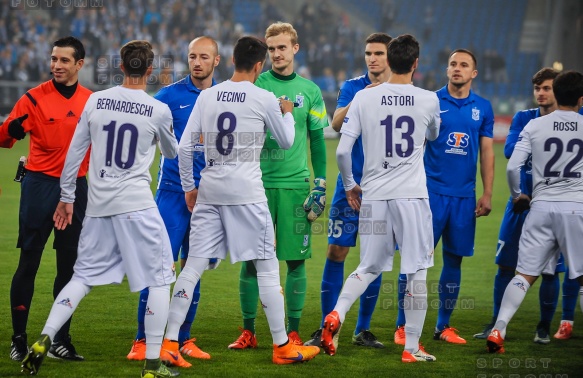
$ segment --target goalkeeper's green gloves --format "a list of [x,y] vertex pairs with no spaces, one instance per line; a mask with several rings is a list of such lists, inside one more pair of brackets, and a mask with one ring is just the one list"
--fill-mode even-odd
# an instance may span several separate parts
[[325,207],[326,201],[326,183],[325,179],[321,178],[316,178],[314,181],[314,187],[304,202],[303,207],[307,214],[308,221],[312,222],[316,220],[322,213]]

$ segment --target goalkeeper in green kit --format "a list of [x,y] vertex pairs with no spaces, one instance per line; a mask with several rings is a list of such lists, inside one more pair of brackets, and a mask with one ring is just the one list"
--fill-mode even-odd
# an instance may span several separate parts
[[[276,22],[266,29],[265,37],[272,66],[271,70],[260,75],[255,84],[260,87],[274,93],[276,97],[284,97],[294,102],[295,137],[293,146],[288,150],[281,149],[268,131],[261,155],[261,169],[269,207],[275,229],[277,259],[286,261],[287,271],[284,293],[288,320],[287,332],[290,342],[299,345],[304,345],[298,333],[301,314],[305,300],[307,282],[305,260],[311,257],[311,223],[321,215],[325,206],[326,196],[326,151],[323,130],[329,124],[321,91],[317,85],[294,72],[294,57],[299,48],[297,33],[291,24]],[[257,273],[253,264],[243,262],[240,276],[240,297],[243,316],[243,332],[236,341],[229,345],[229,349],[255,348],[257,344],[255,333],[255,321],[259,296]],[[310,176],[307,160],[308,138],[315,181],[310,191]]]

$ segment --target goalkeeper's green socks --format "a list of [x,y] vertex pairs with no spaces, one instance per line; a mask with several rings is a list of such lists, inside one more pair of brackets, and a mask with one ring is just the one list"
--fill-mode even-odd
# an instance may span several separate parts
[[287,311],[288,325],[287,332],[288,334],[293,331],[299,332],[299,325],[302,312],[305,303],[307,283],[305,264],[305,260],[296,260],[292,261],[286,261],[288,270],[287,273],[285,288],[285,295]]
[[255,320],[257,313],[257,306],[259,298],[259,291],[257,279],[257,273],[254,265],[252,261],[244,261],[241,268],[239,285],[240,291],[240,300],[243,318],[243,325],[244,329],[248,330],[255,334]]

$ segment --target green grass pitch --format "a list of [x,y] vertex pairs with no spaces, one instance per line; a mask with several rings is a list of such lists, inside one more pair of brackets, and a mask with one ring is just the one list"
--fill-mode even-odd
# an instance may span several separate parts
[[[471,338],[490,320],[492,308],[492,288],[495,271],[494,257],[499,226],[508,194],[505,176],[506,161],[500,145],[496,145],[496,173],[492,214],[488,217],[478,219],[474,257],[464,259],[459,307],[453,314],[452,323],[469,342],[465,345],[454,345],[432,339],[436,316],[437,294],[431,285],[437,283],[441,268],[441,248],[436,249],[435,267],[429,270],[429,308],[422,338],[426,350],[438,357],[435,363],[404,364],[400,362],[402,348],[392,343],[396,310],[396,272],[384,273],[381,293],[373,319],[371,329],[387,347],[379,351],[351,345],[351,334],[355,325],[358,303],[349,312],[342,331],[337,355],[333,357],[322,354],[309,363],[291,366],[276,366],[271,363],[271,339],[265,317],[260,310],[257,321],[257,334],[259,345],[257,350],[231,351],[226,348],[239,334],[238,328],[241,324],[238,290],[239,265],[224,263],[215,271],[206,272],[203,278],[200,305],[193,328],[198,345],[213,356],[209,361],[194,360],[192,369],[181,369],[181,376],[240,377],[351,376],[466,377],[580,377],[583,364],[583,317],[578,306],[573,339],[566,341],[553,339],[549,345],[533,344],[533,333],[539,318],[538,282],[531,291],[509,326],[505,355],[488,355],[484,341]],[[129,293],[127,281],[120,285],[97,287],[83,301],[75,314],[72,325],[73,341],[79,353],[85,356],[86,362],[74,363],[46,359],[40,371],[40,377],[138,377],[142,362],[130,362],[125,359],[136,331],[136,312],[138,293]],[[10,281],[18,263],[19,252],[16,248],[19,194],[19,184],[13,181],[19,157],[27,153],[28,138],[10,150],[0,150],[0,301],[0,377],[20,376],[20,364],[9,359],[11,329],[9,296]],[[327,245],[327,219],[324,215],[314,226],[313,258],[307,262],[308,292],[300,330],[301,335],[305,340],[320,324],[320,283]],[[38,337],[52,304],[52,290],[55,268],[54,252],[48,242],[36,281],[36,287],[28,327],[29,343]],[[330,203],[338,172],[335,157],[336,140],[328,140],[328,203]],[[358,247],[350,251],[345,270],[346,276],[358,265]],[[550,331],[555,332],[560,321],[561,307],[560,303]],[[151,169],[155,180],[157,168],[156,162]],[[285,266],[281,265],[281,272],[285,275]],[[481,194],[481,183],[476,191]]]

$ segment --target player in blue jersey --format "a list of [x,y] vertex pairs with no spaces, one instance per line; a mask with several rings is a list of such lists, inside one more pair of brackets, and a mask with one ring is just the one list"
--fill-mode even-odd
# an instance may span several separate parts
[[[434,246],[442,239],[443,267],[439,282],[439,297],[440,303],[434,339],[456,344],[465,344],[466,340],[459,336],[456,329],[450,326],[450,318],[456,305],[461,283],[461,264],[464,256],[472,256],[474,252],[474,238],[477,217],[486,216],[490,214],[494,172],[493,127],[494,117],[492,107],[489,101],[475,94],[471,89],[472,81],[478,75],[476,58],[470,50],[458,49],[450,53],[447,70],[448,84],[436,92],[440,102],[441,128],[438,139],[428,143],[424,157],[430,205],[433,217]],[[480,170],[483,186],[482,196],[476,201],[476,178],[478,153],[480,158]],[[398,327],[405,323],[404,310],[400,308],[397,323]],[[401,302],[404,294],[399,290],[399,301]],[[405,282],[406,278],[401,275],[398,280]],[[403,286],[400,281],[399,289]]]
[[[204,36],[197,38],[190,42],[188,50],[188,62],[190,74],[182,79],[161,89],[154,97],[168,105],[172,113],[174,132],[179,142],[187,121],[198,97],[202,90],[216,84],[213,78],[214,69],[221,62],[216,41],[209,37]],[[174,159],[167,159],[162,156],[160,162],[160,168],[158,178],[158,185],[155,199],[169,235],[175,262],[181,250],[181,267],[183,267],[189,250],[189,237],[191,212],[187,209],[181,184],[178,166],[178,156]],[[200,281],[194,291],[191,306],[179,333],[180,352],[193,358],[209,359],[211,355],[200,350],[194,343],[195,339],[190,337],[190,329],[195,316],[200,295]],[[144,322],[148,292],[146,288],[141,292],[138,308],[138,331],[131,350],[127,357],[131,360],[143,360],[145,356],[145,343]],[[205,167],[205,162],[201,143],[196,148],[193,169],[196,187],[200,179],[200,171]]]
[[[496,262],[498,269],[494,282],[493,298],[494,296],[493,317],[491,323],[485,326],[484,331],[474,335],[475,338],[486,339],[491,331],[499,312],[503,295],[508,284],[514,276],[518,257],[518,244],[525,218],[528,213],[528,209],[515,208],[511,198],[509,198],[500,228],[499,237],[496,253]],[[535,100],[540,107],[517,112],[513,118],[504,148],[505,158],[510,158],[522,130],[530,120],[549,114],[558,108],[552,89],[553,79],[560,73],[552,68],[543,68],[534,75],[532,79]],[[541,344],[546,344],[550,342],[550,324],[557,305],[560,284],[558,273],[566,271],[562,256],[557,267],[546,267],[550,270],[544,273],[539,293],[541,312],[541,318],[536,330],[534,341]],[[521,170],[521,191],[530,197],[532,193],[532,176],[530,158]]]
[[[321,300],[322,318],[320,328],[311,335],[311,339],[304,344],[317,346],[321,345],[321,335],[325,316],[333,310],[339,296],[344,280],[344,262],[350,248],[356,245],[359,215],[348,204],[341,176],[339,173],[329,216],[327,259],[324,268],[321,286]],[[358,91],[387,81],[390,75],[390,71],[387,59],[387,46],[391,40],[390,36],[384,33],[374,33],[366,38],[365,55],[365,60],[368,70],[367,74],[345,81],[340,90],[337,99],[337,107],[332,120],[332,127],[339,133],[352,100]],[[353,344],[380,348],[384,347],[370,331],[370,322],[379,294],[382,278],[382,274],[369,285],[360,298],[360,306],[358,319],[353,338]],[[352,171],[356,182],[360,185],[364,161],[362,142],[362,138],[358,137],[352,150]]]

